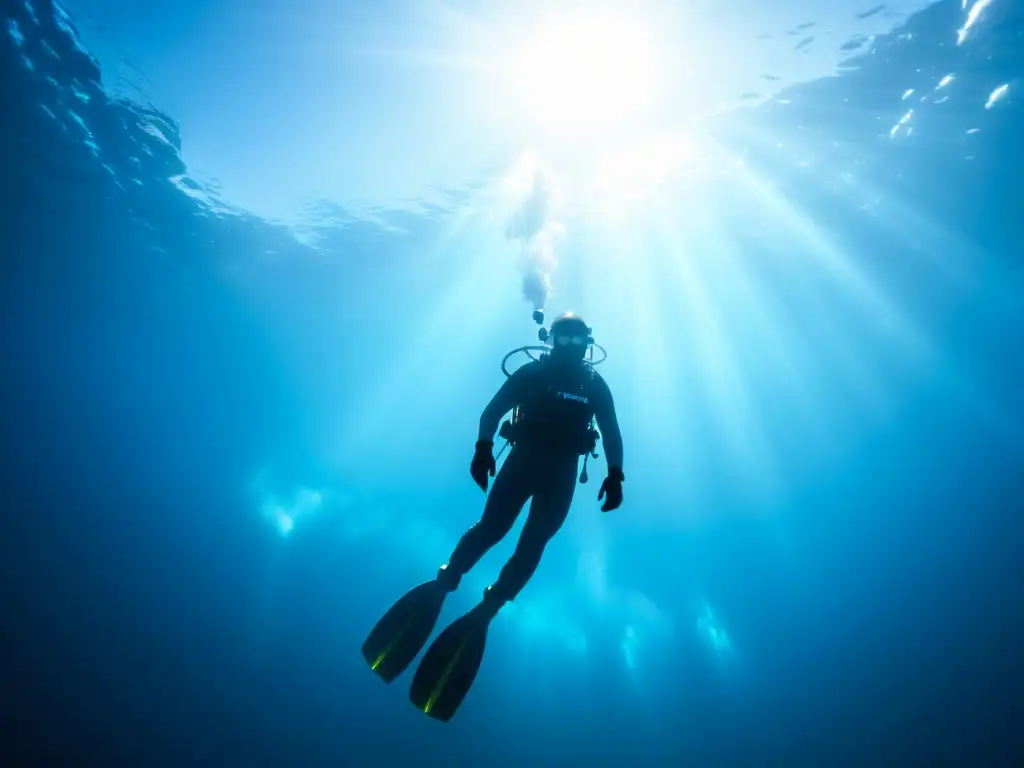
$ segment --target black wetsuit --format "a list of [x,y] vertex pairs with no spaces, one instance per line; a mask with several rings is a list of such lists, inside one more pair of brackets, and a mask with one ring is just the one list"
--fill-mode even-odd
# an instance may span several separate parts
[[509,602],[521,591],[536,570],[548,541],[559,531],[567,516],[576,486],[580,457],[594,448],[594,436],[591,431],[591,417],[596,417],[609,467],[622,467],[622,443],[611,394],[603,378],[587,363],[544,358],[521,367],[507,380],[481,415],[480,440],[491,440],[504,414],[519,406],[513,448],[493,482],[481,519],[460,539],[447,566],[456,580],[469,571],[487,551],[508,534],[527,500],[532,498],[529,514],[516,548],[493,587],[496,598]]

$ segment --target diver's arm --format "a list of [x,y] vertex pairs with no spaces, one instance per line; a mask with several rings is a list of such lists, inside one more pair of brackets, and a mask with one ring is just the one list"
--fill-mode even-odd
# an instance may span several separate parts
[[609,470],[616,468],[621,471],[623,466],[623,444],[615,410],[614,403],[610,390],[603,379],[598,379],[598,396],[595,400],[595,416],[603,438],[605,457]]
[[478,441],[492,441],[503,416],[523,401],[528,387],[530,365],[526,365],[514,372],[502,385],[485,408],[480,417]]

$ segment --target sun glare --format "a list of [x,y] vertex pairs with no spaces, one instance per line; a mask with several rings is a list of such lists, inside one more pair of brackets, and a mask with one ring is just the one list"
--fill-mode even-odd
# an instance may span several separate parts
[[513,74],[523,104],[532,119],[547,130],[562,134],[581,134],[607,127],[635,114],[654,100],[660,72],[660,63],[653,37],[632,19],[607,15],[593,15],[580,18],[568,18],[542,29],[529,43],[515,64]]
[[593,167],[588,191],[593,197],[588,203],[599,208],[603,215],[612,214],[632,204],[650,203],[662,194],[664,185],[684,171],[694,180],[702,179],[701,173],[706,163],[705,154],[691,136],[665,134],[648,138],[625,146],[621,150],[605,152]]

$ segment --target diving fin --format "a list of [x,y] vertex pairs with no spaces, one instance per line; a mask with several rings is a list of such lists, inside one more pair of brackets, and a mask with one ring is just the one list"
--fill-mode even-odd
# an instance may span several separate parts
[[410,689],[410,699],[415,706],[430,717],[446,722],[453,716],[465,697],[474,681],[483,658],[488,628],[498,609],[486,600],[445,629],[429,648],[419,665]]
[[438,620],[448,590],[439,581],[435,580],[420,584],[401,597],[377,623],[362,646],[362,654],[371,669],[388,684],[405,670],[427,642]]

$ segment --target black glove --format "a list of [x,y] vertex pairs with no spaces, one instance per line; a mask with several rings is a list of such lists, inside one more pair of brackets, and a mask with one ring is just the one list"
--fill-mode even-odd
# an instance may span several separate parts
[[622,484],[625,479],[624,475],[621,469],[617,467],[611,467],[606,478],[603,482],[599,491],[598,500],[601,501],[607,494],[607,498],[601,508],[602,512],[608,512],[616,509],[623,503],[623,495]]
[[488,476],[494,477],[496,470],[496,463],[492,454],[493,442],[486,440],[476,442],[475,451],[470,468],[471,475],[475,483],[486,493],[488,485]]

